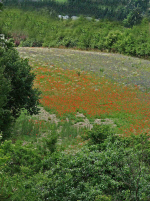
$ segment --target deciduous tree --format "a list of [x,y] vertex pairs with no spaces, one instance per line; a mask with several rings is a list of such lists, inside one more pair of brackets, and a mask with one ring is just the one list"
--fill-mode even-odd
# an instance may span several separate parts
[[31,67],[28,63],[28,59],[23,59],[19,57],[19,53],[12,47],[12,43],[3,40],[0,44],[4,43],[0,47],[0,131],[3,132],[5,138],[8,129],[13,121],[20,115],[22,109],[25,108],[28,112],[30,115],[37,114],[38,110],[37,106],[39,102],[39,97],[40,93],[37,89],[33,87],[33,82],[35,77],[34,73],[31,72]]

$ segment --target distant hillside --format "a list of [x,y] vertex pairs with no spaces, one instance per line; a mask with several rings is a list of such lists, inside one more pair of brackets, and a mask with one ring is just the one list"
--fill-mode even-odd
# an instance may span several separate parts
[[8,8],[1,12],[0,29],[2,34],[3,33],[9,38],[13,38],[16,46],[29,47],[59,47],[61,46],[70,48],[87,49],[97,49],[101,51],[112,52],[118,52],[122,54],[127,54],[129,55],[147,58],[150,57],[150,41],[149,26],[150,22],[145,17],[140,24],[129,28],[124,27],[122,22],[111,21],[107,20],[96,20],[92,19],[91,21],[83,17],[81,17],[76,20],[71,19],[65,20],[57,18],[50,17],[48,10],[43,8],[38,11],[25,11],[21,9],[16,9]]
[[4,0],[4,5],[7,6],[17,6],[21,7],[25,9],[29,8],[29,7],[33,9],[39,9],[45,7],[49,10],[50,13],[61,15],[71,15],[69,16],[78,15],[83,15],[102,19],[106,18],[110,20],[117,20],[122,21],[124,20],[125,25],[128,26],[128,27],[139,23],[144,16],[150,17],[150,1],[148,0],[116,0]]

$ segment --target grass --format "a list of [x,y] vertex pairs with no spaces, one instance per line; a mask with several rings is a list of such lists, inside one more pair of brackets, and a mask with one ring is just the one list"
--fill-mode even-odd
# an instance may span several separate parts
[[[20,117],[17,120],[14,126],[12,133],[12,138],[14,138],[13,140],[17,139],[19,140],[28,141],[38,139],[36,138],[43,136],[41,135],[47,131],[47,130],[51,130],[53,127],[53,125],[49,124],[43,120],[38,120],[38,118],[33,118],[35,117],[28,116],[25,110],[23,110]],[[15,137],[15,138],[13,137],[14,135]]]
[[[82,135],[81,134],[81,130],[84,130],[82,129],[78,129],[72,126],[73,125],[71,121],[69,122],[65,121],[61,121],[56,125],[55,123],[51,123],[50,121],[41,120],[40,121],[38,116],[32,117],[33,116],[28,116],[25,110],[23,110],[20,117],[17,120],[13,128],[11,138],[12,142],[14,143],[17,141],[23,141],[23,144],[28,144],[33,143],[35,148],[36,147],[40,145],[38,144],[42,144],[45,143],[45,139],[47,139],[53,135],[58,135],[58,137],[57,148],[63,150],[64,150],[65,146],[66,148],[71,146],[78,147],[82,141],[81,138],[79,141],[78,136]],[[76,119],[78,118],[73,118]]]

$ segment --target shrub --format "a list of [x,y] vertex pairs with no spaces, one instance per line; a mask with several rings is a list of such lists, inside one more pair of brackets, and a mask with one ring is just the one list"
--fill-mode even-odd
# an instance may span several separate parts
[[123,22],[126,27],[132,27],[132,26],[140,23],[142,19],[142,10],[139,8],[137,8],[135,9],[129,13],[126,19],[125,18]]
[[121,31],[117,30],[113,31],[110,31],[108,35],[105,39],[105,48],[110,50],[114,48],[115,48],[115,43],[122,38],[122,34]]
[[[21,141],[17,140],[15,144],[12,144],[11,140],[8,141],[6,140],[0,144],[0,180],[0,200],[2,200],[11,199],[12,201],[19,200],[36,200],[34,201],[38,200],[37,193],[34,188],[35,184],[35,179],[33,178],[37,178],[42,174],[41,171],[43,172],[48,168],[49,170],[51,166],[50,162],[47,166],[46,162],[50,157],[51,153],[55,150],[57,136],[53,136],[49,135],[46,139],[42,139],[42,141],[37,143],[33,142],[24,143]],[[53,160],[55,160],[54,158],[53,156]]]
[[22,41],[19,43],[21,47],[41,47],[42,46],[42,42],[40,41],[35,40],[37,39],[32,38],[30,39],[28,39],[24,41]]
[[[53,156],[49,161],[51,164],[51,169],[46,172],[46,175],[41,175],[35,188],[41,200],[44,199],[50,200],[48,199],[60,201],[69,200],[75,201],[76,200],[89,200],[93,201],[98,200],[150,200],[149,193],[150,189],[149,185],[147,185],[150,181],[150,171],[148,166],[144,163],[142,149],[150,146],[150,144],[147,139],[144,135],[136,138],[125,139],[117,136],[109,135],[103,142],[105,148],[103,150],[99,151],[96,146],[90,145],[94,147],[91,149],[89,149],[85,146],[77,153],[73,155],[60,154],[58,159],[53,162],[52,161]],[[38,190],[42,188],[42,193]],[[143,146],[140,145],[143,140]],[[145,154],[149,151],[147,150],[144,154]],[[46,177],[48,179],[42,179]]]
[[[0,128],[1,128],[0,130],[4,130],[8,128],[10,126],[12,119],[11,115],[11,111],[7,109],[4,109],[6,106],[8,102],[8,96],[11,90],[10,81],[11,80],[6,79],[4,75],[4,71],[5,67],[3,66],[1,66],[0,69]],[[2,54],[3,50],[1,47],[0,51],[0,55]],[[0,64],[2,59],[3,58],[0,58]]]
[[0,2],[0,11],[1,11],[3,6],[3,2],[1,0]]
[[89,141],[89,145],[92,145],[90,144],[94,145],[103,143],[104,141],[108,136],[113,134],[112,129],[110,126],[111,125],[102,125],[94,124],[93,128],[90,130],[86,130],[84,134],[85,135],[82,135],[83,138],[91,140]]

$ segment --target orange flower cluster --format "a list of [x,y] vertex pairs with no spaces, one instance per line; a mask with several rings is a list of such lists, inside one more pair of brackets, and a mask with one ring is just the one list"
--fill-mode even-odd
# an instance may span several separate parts
[[[150,132],[150,101],[145,101],[138,98],[138,94],[143,92],[139,91],[138,87],[131,88],[108,81],[106,78],[101,78],[97,76],[92,75],[89,73],[81,72],[80,74],[74,70],[66,70],[59,68],[44,66],[45,67],[36,67],[36,79],[35,84],[42,92],[42,96],[41,103],[42,105],[51,109],[55,109],[60,116],[66,113],[74,113],[77,111],[85,111],[85,113],[92,117],[97,117],[106,114],[113,117],[114,114],[119,115],[121,114],[128,122],[128,126],[126,125],[120,127],[120,133],[125,133],[123,134],[129,135],[132,133],[139,134],[143,132]],[[146,96],[146,94],[143,95]]]

